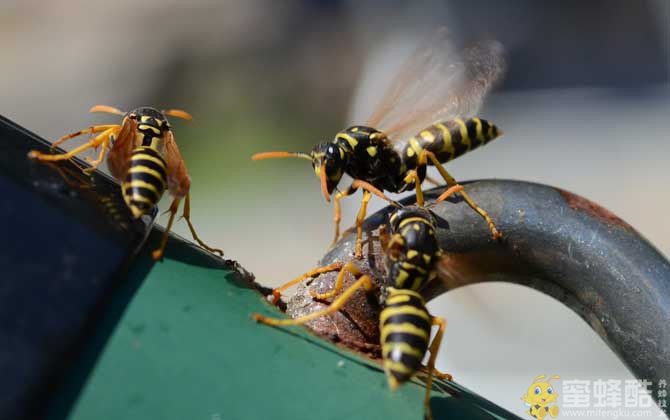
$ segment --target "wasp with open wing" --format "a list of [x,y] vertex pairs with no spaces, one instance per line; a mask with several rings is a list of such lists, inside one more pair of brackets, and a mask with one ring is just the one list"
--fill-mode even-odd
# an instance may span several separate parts
[[[318,144],[311,152],[267,152],[255,154],[252,159],[295,157],[310,160],[321,185],[322,194],[328,202],[345,172],[355,180],[349,187],[337,191],[334,197],[335,243],[340,235],[339,223],[341,218],[340,200],[357,191],[359,185],[370,185],[378,190],[396,193],[415,188],[418,200],[423,196],[421,184],[426,178],[427,165],[435,166],[449,187],[458,184],[442,165],[500,136],[502,132],[492,123],[474,116],[480,108],[484,97],[504,73],[505,63],[502,46],[495,42],[480,42],[458,53],[451,49],[445,28],[441,28],[412,54],[393,81],[365,125],[356,125],[337,133],[333,140]],[[356,218],[357,236],[355,254],[358,259],[362,254],[362,225],[371,193],[369,189],[363,191],[361,207]],[[465,191],[460,191],[461,196],[487,223],[495,240],[502,236],[486,211],[478,206]]]
[[152,254],[154,259],[161,259],[176,214],[181,200],[184,198],[183,217],[186,221],[194,240],[206,250],[223,255],[223,251],[208,246],[198,237],[190,219],[190,188],[191,180],[166,116],[171,116],[188,120],[192,119],[191,115],[184,111],[174,109],[163,111],[148,107],[142,107],[126,113],[116,108],[104,105],[97,105],[91,108],[90,112],[104,112],[123,116],[122,124],[98,125],[64,136],[52,144],[52,148],[57,146],[70,139],[86,134],[97,135],[89,141],[67,153],[57,154],[46,154],[35,151],[30,151],[28,157],[46,162],[68,160],[88,149],[101,149],[96,159],[86,158],[91,165],[83,171],[88,173],[96,169],[107,156],[107,163],[111,173],[121,184],[123,198],[134,218],[138,218],[148,213],[156,206],[166,189],[174,197],[169,210],[169,220],[160,245]]

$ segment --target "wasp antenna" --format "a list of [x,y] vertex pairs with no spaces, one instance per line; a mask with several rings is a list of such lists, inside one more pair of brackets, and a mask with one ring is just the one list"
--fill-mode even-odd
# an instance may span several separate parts
[[169,110],[164,110],[162,111],[165,115],[174,117],[179,118],[190,121],[193,119],[192,115],[187,112],[183,110],[175,109],[167,109]]
[[123,115],[126,113],[114,107],[105,105],[96,105],[92,107],[88,111],[92,113],[101,112],[109,113],[119,115]]
[[260,160],[274,158],[284,158],[295,157],[304,159],[312,161],[312,157],[308,153],[298,152],[274,151],[270,152],[266,152],[258,153],[252,155],[252,160]]

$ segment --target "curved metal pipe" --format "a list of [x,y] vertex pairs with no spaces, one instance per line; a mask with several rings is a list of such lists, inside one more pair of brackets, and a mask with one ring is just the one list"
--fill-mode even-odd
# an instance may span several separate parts
[[[485,223],[459,198],[434,206],[433,211],[444,223],[438,232],[441,245],[449,254],[447,269],[466,274],[435,281],[426,286],[424,293],[428,300],[459,286],[487,281],[504,281],[528,286],[554,297],[578,313],[600,336],[637,377],[654,381],[670,378],[670,263],[652,245],[625,222],[597,204],[558,188],[525,182],[493,180],[468,183],[467,190],[478,204],[487,210],[505,236],[502,241],[494,242]],[[360,298],[345,308],[346,315],[310,325],[315,330],[360,349],[366,347],[355,344],[363,340],[369,347],[377,343],[374,314],[378,309],[375,302]],[[372,272],[378,278],[383,278],[384,268],[383,256],[374,239],[376,229],[385,222],[393,208],[385,208],[368,218],[364,225],[367,241],[364,260],[360,261],[361,268]],[[348,232],[321,260],[321,264],[352,260],[355,232]],[[313,306],[324,304],[312,301],[304,286],[287,304],[287,312],[295,317],[313,311]],[[323,290],[332,285],[333,275],[321,275],[311,286]],[[443,189],[428,191],[425,197],[434,199]],[[413,196],[403,202],[411,204]]]

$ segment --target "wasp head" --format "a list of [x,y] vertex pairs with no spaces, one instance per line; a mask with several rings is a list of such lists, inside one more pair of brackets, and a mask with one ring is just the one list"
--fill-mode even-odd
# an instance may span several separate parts
[[252,156],[252,160],[260,160],[274,158],[299,158],[311,161],[314,170],[316,175],[320,180],[322,192],[326,201],[330,201],[330,196],[337,186],[344,173],[349,160],[350,150],[335,142],[323,142],[314,147],[310,153],[298,152],[276,151],[257,153]]
[[348,162],[348,152],[341,146],[332,142],[325,142],[317,145],[310,154],[313,166],[316,176],[320,179],[322,192],[326,200],[330,202],[330,196],[338,184],[344,173],[345,168]]
[[402,207],[391,214],[389,220],[392,232],[398,232],[401,222],[410,218],[420,218],[427,221],[434,226],[436,225],[436,219],[433,213],[429,210],[423,207],[416,205]]
[[134,120],[138,123],[156,129],[161,133],[171,128],[164,113],[156,109],[149,107],[140,107],[128,112],[126,115],[127,118]]

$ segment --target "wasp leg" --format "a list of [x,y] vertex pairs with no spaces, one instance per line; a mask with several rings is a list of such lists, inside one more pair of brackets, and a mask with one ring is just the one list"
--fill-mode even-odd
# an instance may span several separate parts
[[[379,238],[382,249],[386,254],[386,255],[392,259],[396,259],[401,251],[400,250],[403,245],[403,240],[401,235],[397,234],[391,235],[389,234],[385,225],[381,225],[379,229]],[[400,249],[396,248],[397,245]]]
[[86,160],[91,166],[87,168],[82,169],[83,173],[89,174],[96,170],[97,168],[103,160],[106,152],[108,148],[108,142],[103,142],[102,147],[99,154],[97,159],[93,160],[93,159],[87,157]]
[[350,262],[343,266],[337,277],[335,285],[331,291],[319,294],[310,290],[310,295],[315,299],[322,300],[329,299],[335,296],[342,289],[345,277],[347,272],[351,272],[354,276],[358,276],[361,274],[357,266],[354,263]]
[[[433,376],[443,380],[453,381],[453,377],[452,375],[448,373],[444,373],[435,368],[434,367],[432,374]],[[423,367],[422,366],[421,371],[427,374],[429,373],[428,369],[427,367]]]
[[328,315],[337,311],[342,308],[358,289],[364,288],[367,293],[374,289],[374,284],[370,276],[366,275],[359,276],[362,274],[355,265],[350,263],[344,266],[342,271],[348,271],[360,278],[353,284],[339,297],[323,310],[317,311],[305,316],[293,319],[278,319],[266,317],[257,313],[252,315],[254,320],[267,325],[278,326],[300,325],[317,318]]
[[431,207],[432,207],[441,202],[445,200],[452,195],[456,193],[461,192],[465,189],[463,186],[459,184],[450,187],[439,196],[430,206]]
[[391,235],[388,231],[387,225],[381,225],[379,228],[379,238],[382,250],[387,253],[387,256],[394,257],[394,253],[396,253],[399,251],[394,247],[398,246],[402,247],[403,243],[402,235],[397,234]]
[[365,190],[375,195],[388,202],[392,205],[401,209],[402,205],[395,201],[390,198],[377,188],[371,184],[365,181],[357,179],[352,182],[352,187],[356,188],[356,189],[360,188]]
[[401,234],[397,233],[391,235],[387,235],[386,242],[386,246],[384,249],[387,257],[391,258],[393,260],[397,260],[404,252],[405,242]]
[[[431,354],[427,365],[428,375],[426,383],[426,392],[424,400],[425,414],[427,419],[432,420],[432,412],[430,406],[430,392],[432,387],[433,377],[436,371],[435,366],[435,360],[437,356],[437,353],[440,347],[442,339],[446,326],[446,322],[443,318],[437,317],[432,317],[432,325],[438,325],[438,330],[429,348]],[[451,375],[447,374],[450,380]]]
[[386,251],[388,248],[390,237],[386,225],[382,224],[379,228],[379,238],[382,249],[382,250]]
[[[486,211],[479,207],[463,189],[460,193],[468,205],[484,219],[488,225],[494,240],[498,239],[503,236],[497,229],[494,223]],[[430,159],[431,163],[437,168],[449,187],[452,187],[458,184],[454,178],[450,175],[432,152],[423,149],[419,160],[420,164],[426,164],[426,158]]]
[[434,368],[433,373],[434,376],[440,379],[451,381],[453,381],[453,375],[450,375],[452,374],[442,372]]
[[342,263],[334,263],[327,266],[317,268],[306,273],[288,282],[277,288],[272,291],[273,298],[272,303],[276,305],[279,301],[281,297],[283,291],[303,281],[308,278],[311,278],[323,273],[339,270],[343,267]]
[[216,253],[223,257],[224,254],[222,250],[210,247],[201,240],[198,236],[190,219],[190,192],[186,194],[185,202],[182,217],[186,220],[189,229],[194,240],[203,248],[212,253]]
[[152,257],[154,260],[158,260],[162,258],[164,250],[166,246],[170,231],[172,227],[176,213],[177,213],[180,200],[180,198],[175,198],[171,204],[169,210],[168,210],[170,214],[167,226],[162,237],[161,242],[159,248],[152,252]]
[[[400,204],[386,196],[384,193],[369,183],[359,179],[355,179],[349,187],[344,191],[337,193],[334,198],[335,214],[334,218],[335,226],[335,236],[331,245],[332,248],[340,237],[341,206],[339,201],[343,198],[356,192],[359,188],[363,189],[367,192],[374,194],[387,201],[391,204],[397,207],[402,207]],[[366,199],[364,194],[364,200],[366,200],[365,206],[367,206],[367,201],[369,201],[369,197]],[[360,233],[358,237],[362,237]],[[363,217],[364,219],[365,214],[364,212]],[[356,240],[358,244],[360,241]]]
[[93,139],[69,152],[61,154],[46,154],[33,150],[28,153],[28,158],[35,159],[42,161],[53,161],[68,160],[80,153],[90,148],[96,148],[105,142],[108,141],[109,135],[113,133],[121,127],[119,125],[109,128]]
[[101,150],[97,159],[94,160],[87,157],[86,160],[91,166],[89,168],[83,169],[83,173],[89,174],[95,171],[99,165],[103,162],[105,154],[109,149],[110,143],[114,141],[114,139],[118,133],[119,129],[109,134],[102,144]]
[[341,199],[354,193],[358,190],[354,188],[352,183],[346,190],[337,193],[334,198],[334,217],[335,233],[334,238],[330,246],[333,247],[340,237],[341,206],[340,201]]
[[361,206],[359,210],[358,214],[356,218],[356,225],[357,233],[355,247],[355,259],[362,259],[362,249],[363,223],[366,215],[368,203],[372,195],[369,191],[365,190],[363,192],[363,197],[361,201]]
[[67,135],[62,137],[56,141],[51,144],[51,149],[55,148],[64,142],[70,139],[80,136],[84,134],[90,133],[92,134],[100,132],[105,131],[111,128],[118,127],[120,128],[120,125],[112,124],[114,125],[104,125],[92,126],[87,129],[81,130]]
[[356,258],[362,258],[362,225],[365,218],[368,203],[371,197],[371,194],[374,194],[390,203],[392,205],[401,209],[401,204],[391,199],[378,189],[368,182],[357,179],[352,182],[352,188],[360,188],[364,190],[364,194],[356,221],[357,231],[356,245],[355,252]]
[[425,203],[424,198],[423,192],[421,186],[421,181],[416,170],[409,170],[403,181],[408,184],[413,181],[415,183],[416,191],[416,202],[419,206],[423,207]]

